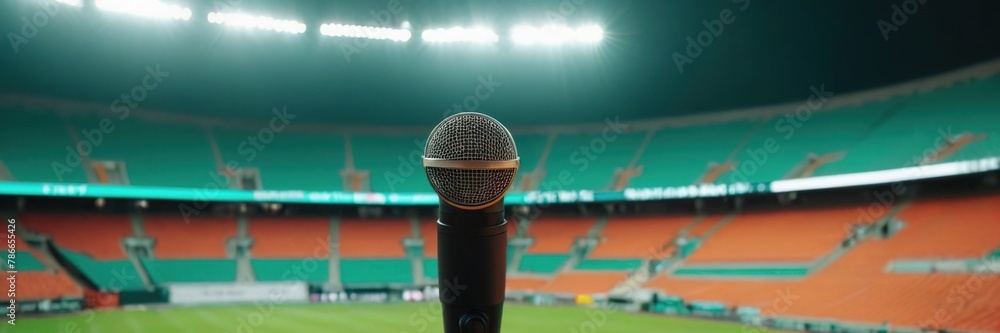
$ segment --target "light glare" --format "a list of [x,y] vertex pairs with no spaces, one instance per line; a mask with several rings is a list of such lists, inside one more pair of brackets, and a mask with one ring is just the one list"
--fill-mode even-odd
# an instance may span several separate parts
[[492,29],[480,27],[472,28],[453,27],[448,29],[441,28],[424,30],[421,35],[423,40],[429,42],[438,42],[442,43],[459,42],[495,43],[499,40],[499,36]]
[[369,26],[347,25],[330,23],[321,25],[320,30],[321,34],[332,37],[365,38],[379,40],[389,40],[401,42],[407,42],[411,37],[411,32],[407,29],[397,29]]
[[215,24],[221,24],[234,27],[242,28],[266,30],[289,33],[298,34],[304,33],[307,28],[305,24],[294,20],[282,20],[264,16],[259,16],[240,13],[226,13],[212,12],[208,14],[208,22]]
[[595,43],[602,40],[604,33],[603,29],[595,25],[590,25],[578,28],[574,30],[566,26],[558,25],[547,25],[540,27],[536,27],[528,25],[521,25],[512,29],[511,36],[515,43],[528,45],[537,44],[546,44],[551,45],[562,44],[570,42],[587,43]]
[[[165,4],[155,0],[97,0],[96,4],[99,9],[107,11],[125,13],[139,16],[163,19],[188,20],[192,17],[192,11],[188,8],[170,4]],[[75,2],[79,4],[80,0],[68,0],[62,2],[66,3]]]

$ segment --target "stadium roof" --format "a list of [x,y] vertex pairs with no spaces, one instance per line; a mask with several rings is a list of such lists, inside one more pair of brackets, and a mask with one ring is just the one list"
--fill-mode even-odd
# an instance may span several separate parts
[[[305,34],[236,30],[208,23],[206,14],[217,9],[211,1],[171,1],[189,6],[194,14],[188,21],[162,21],[99,11],[90,6],[79,8],[62,6],[53,16],[45,12],[40,0],[19,0],[0,3],[0,20],[8,42],[0,53],[0,92],[111,105],[121,95],[141,84],[150,67],[169,73],[138,107],[176,114],[245,119],[270,119],[272,108],[287,106],[305,122],[342,124],[433,125],[456,104],[467,104],[515,126],[598,122],[611,115],[627,119],[659,118],[775,104],[805,99],[816,84],[838,93],[866,90],[929,76],[999,57],[1000,45],[995,42],[1000,26],[1000,2],[875,1],[644,1],[616,0],[487,1],[399,0],[396,8],[391,1],[301,1],[218,0],[244,11],[296,19],[309,26]],[[510,28],[520,23],[541,24],[556,20],[575,26],[596,23],[604,28],[605,38],[599,45],[548,47],[513,45],[508,40]],[[321,23],[367,24],[393,9],[386,26],[401,27],[407,21],[416,33],[409,42],[372,41],[367,44],[319,35]],[[420,30],[454,26],[491,25],[502,38],[493,45],[433,44],[420,41]],[[688,52],[688,36],[694,39],[722,16],[732,20],[698,52]],[[678,71],[677,55],[691,59]],[[11,33],[25,38],[25,43],[13,43]]]

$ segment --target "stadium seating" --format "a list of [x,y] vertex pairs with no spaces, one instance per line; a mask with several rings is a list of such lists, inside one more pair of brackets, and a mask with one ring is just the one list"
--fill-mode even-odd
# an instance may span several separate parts
[[642,263],[642,259],[588,259],[579,263],[575,268],[575,270],[584,271],[631,271],[639,268]]
[[[768,182],[785,178],[797,168],[804,167],[808,156],[812,155],[817,157],[829,154],[847,153],[855,145],[862,141],[869,132],[877,119],[891,112],[893,107],[898,101],[887,101],[873,102],[857,107],[847,107],[830,112],[816,112],[800,115],[793,113],[777,115],[755,131],[752,138],[734,156],[734,170],[719,177],[715,183],[752,182]],[[834,160],[829,163],[838,163]]]
[[562,265],[569,259],[570,255],[568,254],[525,254],[522,258],[518,269],[520,272],[529,273],[552,274],[557,272]]
[[81,272],[98,290],[105,291],[143,290],[145,286],[136,268],[130,260],[96,260],[85,254],[67,249],[61,248],[56,249],[64,258]]
[[[345,166],[344,136],[337,135],[287,132],[276,133],[270,142],[261,142],[259,150],[247,138],[256,137],[259,132],[255,130],[251,131],[243,131],[235,129],[213,129],[222,160],[226,163],[234,162],[239,168],[258,168],[262,187],[269,190],[339,191],[345,190],[340,172]],[[268,139],[266,135],[257,140]]]
[[[40,233],[50,235],[55,243],[62,247],[85,253],[96,259],[103,260],[118,260],[127,258],[121,239],[131,236],[133,232],[127,215],[100,214],[22,214],[21,220],[26,228]],[[98,229],[101,232],[93,232]]]
[[534,238],[534,242],[528,249],[528,253],[536,254],[541,253],[567,253],[572,246],[575,239],[586,235],[595,222],[593,218],[551,217],[543,217],[537,220],[532,221],[528,233],[529,236]]
[[[63,119],[54,112],[44,111],[24,112],[20,109],[5,106],[0,108],[5,124],[18,124],[14,126],[5,126],[0,133],[0,158],[17,181],[30,182],[46,182],[59,181],[71,183],[87,183],[87,176],[80,162],[72,163],[73,159],[68,159],[75,147]],[[61,163],[60,169],[64,172],[54,172],[53,162]]]
[[236,261],[223,259],[172,259],[168,260],[146,259],[142,259],[141,261],[151,280],[156,284],[182,283],[189,282],[236,282]]
[[156,259],[212,258],[219,259],[228,258],[226,246],[226,239],[237,235],[237,225],[235,220],[230,218],[204,217],[190,217],[187,222],[183,217],[174,215],[161,215],[159,216],[145,216],[144,221],[146,234],[156,239],[156,245],[154,251]]
[[549,283],[549,280],[544,278],[530,277],[508,277],[505,286],[507,291],[514,291],[531,292],[538,291],[547,284]]
[[251,262],[257,281],[271,282],[284,281],[305,281],[313,283],[323,283],[329,280],[329,260],[325,259],[309,258],[302,259],[254,259]]
[[314,258],[325,259],[329,256],[330,248],[329,240],[330,230],[330,222],[328,218],[253,218],[248,221],[248,234],[255,240],[251,251],[254,258]]
[[67,297],[81,297],[83,293],[82,289],[63,271],[48,268],[40,259],[39,255],[29,245],[18,238],[14,243],[17,249],[15,266],[17,282],[17,296],[19,301],[28,300],[34,300],[53,299]]
[[[645,133],[626,133],[618,134],[611,140],[605,140],[600,132],[591,134],[566,134],[557,136],[545,165],[546,177],[541,186],[540,190],[578,190],[582,189],[601,190],[608,189],[617,168],[625,169],[636,153],[645,137]],[[569,171],[571,182],[564,183],[559,180],[560,174],[564,171]],[[547,183],[560,184],[546,188]]]
[[[155,186],[201,188],[215,183],[209,173],[217,171],[213,154],[204,130],[197,126],[155,122],[134,117],[123,119],[114,119],[114,130],[104,134],[99,144],[95,144],[89,156],[92,161],[104,160],[124,162],[130,184],[140,186]],[[100,133],[101,123],[107,117],[87,116],[78,116],[72,120],[77,131],[91,131]]]
[[[918,327],[927,326],[986,331],[1000,329],[1000,323],[989,318],[1000,310],[1000,300],[988,296],[1000,293],[1000,280],[995,277],[1000,268],[995,266],[993,274],[954,273],[906,274],[887,272],[885,268],[892,260],[905,259],[981,258],[1000,245],[1000,210],[1000,195],[914,202],[897,217],[907,225],[889,239],[869,239],[862,242],[826,267],[800,279],[777,280],[745,279],[699,279],[659,275],[645,285],[649,288],[660,289],[688,300],[713,300],[735,305],[754,306],[774,311],[778,300],[788,300],[788,304],[781,302],[782,315],[818,318],[836,318],[844,320],[876,323],[888,321],[895,325]],[[806,252],[814,246],[802,245]],[[709,241],[722,242],[714,236]],[[777,243],[791,244],[776,238]],[[738,242],[735,238],[726,242]],[[946,316],[938,315],[943,310]]]
[[658,254],[659,250],[665,243],[672,242],[682,228],[691,223],[693,219],[689,216],[643,216],[641,217],[617,217],[611,218],[601,231],[602,242],[588,254],[588,258],[648,258],[656,256],[662,257],[664,254]]
[[740,121],[728,123],[660,129],[652,138],[637,164],[643,168],[642,173],[632,178],[629,187],[649,187],[690,185],[696,183],[709,169],[710,163],[721,164],[726,163],[729,157],[755,126],[755,122]]
[[340,261],[341,269],[341,281],[344,285],[361,284],[413,284],[413,272],[410,259],[351,259],[345,258]]
[[523,191],[534,190],[534,188],[528,189],[521,188],[522,180],[523,176],[527,173],[534,172],[541,158],[547,158],[547,156],[543,156],[548,140],[548,136],[544,135],[513,135],[520,160],[520,168],[516,176],[512,191],[522,192]]
[[626,278],[628,274],[623,272],[571,272],[557,275],[554,279],[541,288],[539,291],[553,293],[590,294],[599,294],[606,293]]
[[412,236],[410,220],[402,219],[345,219],[340,221],[340,256],[347,258],[394,258],[405,257],[406,253],[402,243],[404,238]]
[[770,212],[754,212],[741,214],[710,237],[688,258],[687,262],[697,263],[720,262],[797,262],[811,261],[833,250],[850,235],[850,227],[858,221],[858,211],[853,207],[827,209],[806,209]]
[[431,187],[421,167],[419,158],[422,154],[426,137],[414,136],[381,136],[359,135],[351,138],[354,155],[355,169],[360,170],[366,170],[370,172],[371,192],[432,192]]

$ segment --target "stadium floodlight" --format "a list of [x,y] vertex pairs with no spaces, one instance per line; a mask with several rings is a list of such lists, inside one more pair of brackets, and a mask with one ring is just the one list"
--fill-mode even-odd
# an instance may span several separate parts
[[485,43],[494,43],[498,41],[500,37],[492,29],[480,27],[471,28],[455,27],[447,29],[441,28],[424,30],[422,33],[422,39],[428,42],[443,43],[462,42]]
[[162,3],[156,0],[97,0],[96,3],[97,8],[107,11],[124,13],[146,17],[164,19],[188,20],[192,17],[192,12],[189,8],[183,7],[177,5]]
[[303,23],[292,20],[283,20],[265,16],[253,15],[242,13],[230,13],[212,12],[208,14],[208,22],[215,24],[220,24],[233,27],[255,29],[275,31],[296,34],[300,34],[306,32],[307,26]]
[[410,40],[411,36],[411,32],[407,29],[397,29],[371,26],[349,25],[329,23],[321,25],[320,30],[321,34],[332,37],[362,38],[380,40],[389,40],[403,42]]
[[603,38],[604,32],[601,27],[594,25],[585,26],[575,29],[566,26],[558,25],[548,25],[537,27],[527,25],[523,25],[512,28],[512,38],[515,43],[528,45],[537,44],[544,44],[553,45],[573,42],[578,43],[595,43],[600,42]]

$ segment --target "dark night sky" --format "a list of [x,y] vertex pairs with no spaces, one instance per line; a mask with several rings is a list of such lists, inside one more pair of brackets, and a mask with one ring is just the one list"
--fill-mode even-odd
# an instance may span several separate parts
[[[41,11],[40,1],[16,0],[0,3],[0,30],[9,37],[0,49],[0,91],[107,104],[142,81],[146,66],[158,65],[171,75],[139,107],[169,112],[246,119],[269,119],[271,108],[285,106],[312,122],[411,125],[430,125],[439,121],[445,110],[473,94],[483,76],[499,83],[491,95],[478,103],[478,109],[513,125],[595,122],[616,114],[625,120],[708,112],[800,100],[808,97],[810,86],[821,84],[838,93],[868,89],[931,75],[1000,57],[1000,1],[926,1],[885,41],[877,23],[881,19],[891,22],[894,4],[901,5],[906,1],[741,1],[581,0],[568,11],[571,0],[466,1],[401,0],[402,12],[391,17],[393,27],[408,20],[416,31],[409,44],[374,41],[347,60],[343,51],[350,41],[318,35],[319,24],[331,21],[362,24],[372,20],[372,12],[386,9],[388,1],[242,1],[240,9],[303,20],[311,30],[299,36],[262,31],[238,31],[206,23],[205,15],[210,11],[209,1],[188,1],[195,14],[191,21],[157,21],[64,6],[15,54],[8,34],[21,32],[23,20]],[[605,27],[607,37],[599,46],[525,47],[507,43],[509,27],[521,22],[548,22],[546,12],[560,12],[560,5],[569,24],[597,23]],[[492,46],[427,45],[419,40],[419,29],[477,23],[494,26],[502,41]],[[735,18],[680,74],[672,55],[686,50],[687,39],[706,29],[703,20],[715,20],[728,8]]]

